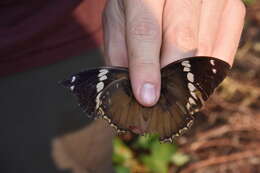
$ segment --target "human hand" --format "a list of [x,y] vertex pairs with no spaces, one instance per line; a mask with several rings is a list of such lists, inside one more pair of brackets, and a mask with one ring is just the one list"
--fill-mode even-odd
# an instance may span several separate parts
[[245,7],[241,0],[108,0],[103,17],[105,49],[105,60],[108,65],[129,67],[131,83],[134,94],[139,103],[145,106],[151,106],[155,104],[159,98],[161,85],[160,68],[172,62],[186,57],[195,56],[213,56],[225,61],[232,65],[233,61],[239,42],[244,22],[245,11]]

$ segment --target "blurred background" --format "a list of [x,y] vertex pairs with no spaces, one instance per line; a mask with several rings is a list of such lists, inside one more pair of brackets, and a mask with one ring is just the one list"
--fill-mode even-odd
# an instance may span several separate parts
[[195,123],[190,131],[182,137],[177,138],[173,144],[160,144],[156,136],[148,137],[143,136],[139,137],[128,134],[123,136],[117,137],[114,141],[114,147],[113,162],[117,173],[166,173],[170,172],[189,173],[260,173],[260,0],[244,0],[247,5],[247,16],[244,31],[234,65],[230,74],[207,103],[203,110],[197,114]]

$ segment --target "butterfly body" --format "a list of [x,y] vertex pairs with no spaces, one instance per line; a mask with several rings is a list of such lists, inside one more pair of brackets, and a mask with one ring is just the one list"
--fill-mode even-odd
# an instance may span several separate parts
[[108,121],[110,125],[117,129],[118,132],[123,132],[130,131],[138,134],[155,133],[160,135],[160,140],[172,142],[173,137],[181,135],[191,127],[194,119],[194,113],[198,112],[209,97],[226,76],[230,67],[227,63],[218,59],[211,57],[190,57],[172,63],[168,65],[161,70],[161,94],[157,104],[151,107],[144,107],[137,102],[133,94],[127,68],[117,67],[102,67],[81,72],[73,75],[61,83],[71,90],[78,98],[80,105],[87,114],[92,118],[102,118]]

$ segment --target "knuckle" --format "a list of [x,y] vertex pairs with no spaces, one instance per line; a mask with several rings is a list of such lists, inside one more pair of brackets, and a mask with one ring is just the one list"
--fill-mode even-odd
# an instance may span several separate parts
[[129,31],[130,37],[132,37],[135,39],[144,41],[148,41],[155,40],[159,38],[161,34],[160,25],[153,20],[153,19],[142,18],[135,21],[133,21],[130,25]]
[[197,50],[199,55],[210,56],[211,56],[212,52],[212,48],[211,43],[210,45],[207,41],[203,40],[204,41],[199,41],[198,46],[198,50]]
[[197,36],[195,32],[196,32],[192,27],[188,26],[182,26],[178,25],[175,29],[175,38],[176,46],[182,50],[188,50],[196,48],[197,44]]
[[230,5],[231,6],[235,7],[237,11],[237,13],[242,14],[243,18],[245,16],[246,12],[246,7],[243,1],[241,0],[231,0]]
[[138,67],[143,66],[141,67],[148,66],[157,66],[160,64],[156,61],[157,60],[153,58],[141,57],[136,57],[132,59],[130,59],[131,63],[132,64],[136,66],[140,66]]
[[123,60],[127,59],[127,55],[125,51],[124,50],[118,51],[117,49],[109,48],[111,49],[107,49],[106,52],[106,57],[108,57],[112,59],[117,59],[115,60],[121,61],[121,59],[125,59]]
[[156,61],[143,60],[144,61],[140,61],[139,64],[139,65],[144,66],[155,66],[159,63],[154,62]]

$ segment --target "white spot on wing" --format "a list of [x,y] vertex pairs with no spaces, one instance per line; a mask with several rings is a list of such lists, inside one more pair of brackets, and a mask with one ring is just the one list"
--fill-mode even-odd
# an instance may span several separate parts
[[190,63],[187,59],[185,62],[184,60],[181,64],[182,66],[187,67],[191,67]]
[[197,100],[197,96],[196,95],[194,92],[190,92],[190,94],[191,94],[193,98]]
[[100,77],[99,80],[99,81],[103,81],[107,79],[107,77],[108,76],[104,75]]
[[193,73],[188,72],[190,73],[187,74],[187,78],[190,82],[194,82],[194,77]]
[[102,73],[106,73],[104,74],[108,73],[108,70],[106,69],[100,69],[99,72]]
[[70,88],[71,91],[73,91],[75,87],[73,84]]
[[211,65],[214,66],[215,66],[215,60],[210,60]]
[[99,82],[96,86],[97,92],[100,92],[104,87],[104,83],[103,82]]
[[71,80],[71,83],[74,83],[76,79],[76,77],[74,75]]
[[100,97],[102,93],[101,91],[96,97],[96,110],[99,108],[100,104]]
[[199,112],[199,110],[201,109],[198,108],[194,109],[195,114],[197,112]]
[[195,105],[196,104],[195,100],[191,97],[189,97],[189,103]]
[[190,110],[191,107],[189,102],[188,104],[187,102],[186,106],[187,110]]
[[212,71],[215,75],[217,71],[216,69],[212,69]]
[[117,126],[116,125],[111,123],[110,126],[116,129],[117,129]]
[[190,129],[193,124],[193,120],[190,120],[187,125],[188,129],[189,127]]
[[192,83],[188,83],[188,87],[190,91],[195,91],[196,89],[196,88]]
[[189,72],[190,70],[190,68],[188,67],[184,67],[183,71],[185,72]]
[[101,69],[99,70],[100,74],[99,72],[98,77],[100,77],[108,73],[109,71],[106,69]]

